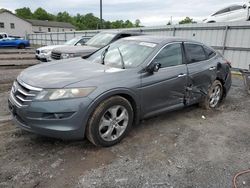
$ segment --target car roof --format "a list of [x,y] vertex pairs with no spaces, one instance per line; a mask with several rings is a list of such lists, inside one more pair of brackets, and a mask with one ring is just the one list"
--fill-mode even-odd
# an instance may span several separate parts
[[125,38],[122,40],[133,40],[145,42],[160,44],[164,44],[172,42],[190,42],[197,43],[201,44],[201,43],[194,40],[187,39],[178,37],[168,36],[162,36],[148,35],[144,35],[142,36],[134,36]]
[[136,36],[144,34],[143,33],[136,31],[123,31],[115,30],[112,30],[108,31],[103,31],[99,33],[104,33],[119,34],[129,34],[133,36]]

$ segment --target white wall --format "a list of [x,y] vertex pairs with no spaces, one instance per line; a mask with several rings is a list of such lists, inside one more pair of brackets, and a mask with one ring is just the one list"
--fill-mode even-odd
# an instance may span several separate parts
[[[4,32],[10,35],[18,36],[23,37],[25,37],[27,33],[28,34],[32,33],[32,27],[30,23],[23,20],[15,16],[10,13],[6,12],[4,12],[0,14],[0,22],[3,22],[4,24],[4,28],[0,28],[0,32]],[[15,29],[11,29],[10,24],[10,23],[14,23],[15,27]]]
[[[37,26],[33,26],[32,29],[32,30],[34,33],[45,32],[45,33],[48,32],[48,28],[51,28],[51,32],[62,32],[75,31],[75,29],[71,28],[73,29],[68,28],[64,28],[52,27]],[[40,30],[39,31],[39,27],[42,29]]]

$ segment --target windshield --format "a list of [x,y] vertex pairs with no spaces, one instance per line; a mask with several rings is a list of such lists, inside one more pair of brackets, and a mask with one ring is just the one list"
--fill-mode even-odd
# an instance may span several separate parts
[[95,53],[86,60],[88,60],[94,63],[104,63],[105,65],[117,68],[121,68],[125,67],[126,69],[136,67],[145,61],[148,56],[152,53],[156,46],[156,43],[140,42],[142,41],[125,40],[123,39],[111,44],[107,49],[107,47],[102,49]]
[[82,37],[77,37],[75,38],[74,38],[64,43],[66,45],[75,45],[81,38]]
[[96,47],[100,47],[100,48],[105,46],[109,44],[116,35],[117,34],[107,33],[100,33],[96,35],[86,42],[86,45]]

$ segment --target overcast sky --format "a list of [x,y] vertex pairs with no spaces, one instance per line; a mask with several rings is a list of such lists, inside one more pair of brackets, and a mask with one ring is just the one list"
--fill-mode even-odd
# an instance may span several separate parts
[[[207,16],[212,13],[223,7],[240,2],[242,5],[244,1],[224,0],[207,0],[205,1],[197,0],[133,0],[103,0],[103,18],[106,20],[126,20],[128,19],[134,22],[136,19],[140,19],[143,25],[147,26],[160,25],[165,25],[170,19],[172,15],[173,21],[176,22],[187,16],[194,18],[195,21],[200,21]],[[73,15],[79,14],[93,13],[97,16],[99,16],[99,0],[30,0],[0,0],[0,8],[5,8],[13,11],[18,8],[25,7],[30,7],[33,12],[37,7],[41,7],[45,9],[49,12],[55,14],[61,11],[66,11]]]

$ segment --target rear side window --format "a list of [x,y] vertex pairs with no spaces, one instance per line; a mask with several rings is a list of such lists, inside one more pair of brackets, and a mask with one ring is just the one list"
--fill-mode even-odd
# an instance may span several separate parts
[[237,5],[233,6],[231,6],[230,9],[230,11],[233,11],[243,9],[243,6]]
[[169,45],[162,49],[158,55],[156,57],[154,61],[161,64],[161,68],[180,65],[182,64],[182,55],[181,44],[177,43],[178,44],[173,44]]
[[226,8],[224,9],[223,9],[213,14],[212,16],[219,15],[230,11],[230,8]]
[[184,44],[185,48],[186,55],[189,63],[193,63],[203,61],[207,59],[206,56],[205,52],[202,46],[197,44]]
[[130,34],[121,34],[117,39],[125,38],[126,37],[130,37],[132,35]]
[[215,52],[207,47],[204,46],[204,49],[207,55],[208,59],[209,59],[215,56],[217,54]]

